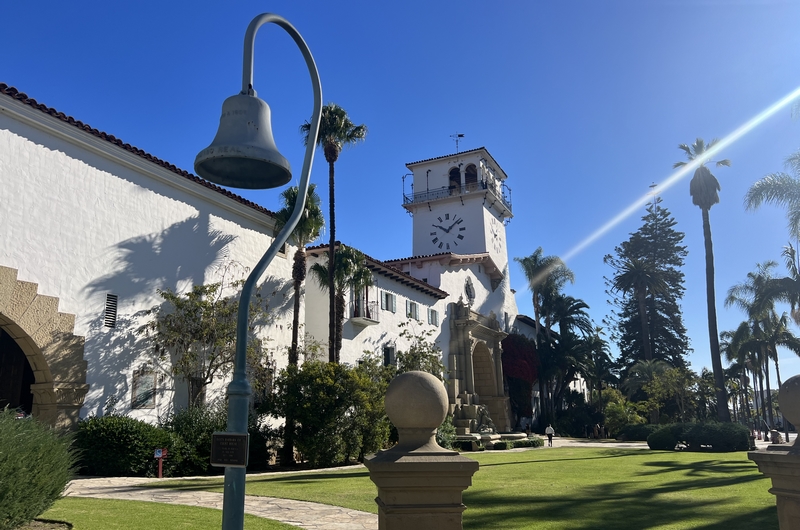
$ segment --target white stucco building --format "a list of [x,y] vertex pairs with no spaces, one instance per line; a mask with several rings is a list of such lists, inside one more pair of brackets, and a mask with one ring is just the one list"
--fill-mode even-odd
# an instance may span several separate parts
[[[117,409],[150,421],[187,402],[186,384],[169,376],[169,366],[154,365],[146,337],[136,332],[144,321],[144,312],[160,302],[157,289],[187,290],[193,285],[218,281],[231,264],[249,265],[257,262],[274,237],[274,214],[259,206],[42,104],[0,83],[0,402],[20,407],[53,424],[69,426],[89,414],[101,414],[109,399],[119,399]],[[479,405],[485,405],[501,431],[514,427],[504,389],[500,342],[512,329],[533,332],[519,314],[509,283],[505,226],[512,216],[504,171],[485,148],[407,164],[413,175],[413,191],[405,195],[402,206],[413,215],[413,256],[382,261],[366,257],[375,284],[365,293],[348,293],[348,311],[343,333],[342,362],[354,363],[365,351],[380,352],[388,362],[407,345],[400,336],[401,322],[433,330],[451,375],[448,390],[461,432],[474,428]],[[279,367],[286,364],[285,347],[290,343],[292,315],[291,258],[295,249],[290,247],[271,264],[262,281],[275,317],[266,330]],[[300,317],[305,333],[327,344],[327,294],[308,278]],[[326,246],[309,247],[309,264],[326,258]],[[226,382],[218,379],[209,391],[220,395]]]

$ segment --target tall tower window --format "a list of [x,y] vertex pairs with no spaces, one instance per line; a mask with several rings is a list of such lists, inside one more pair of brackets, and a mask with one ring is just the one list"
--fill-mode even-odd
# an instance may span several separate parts
[[477,188],[478,178],[476,165],[470,163],[465,170],[465,187],[469,190],[473,190]]
[[461,187],[461,178],[460,169],[457,167],[452,167],[449,172],[449,185],[450,189],[457,189]]

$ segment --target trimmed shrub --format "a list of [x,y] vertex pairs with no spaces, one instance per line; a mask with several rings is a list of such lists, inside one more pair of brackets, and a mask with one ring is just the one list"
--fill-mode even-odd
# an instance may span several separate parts
[[33,419],[16,420],[15,410],[3,409],[0,413],[0,530],[9,530],[27,523],[48,509],[61,495],[73,473],[75,459],[68,438],[58,435],[55,431]]
[[[175,471],[175,475],[198,475],[212,473],[219,473],[222,468],[214,468],[210,466],[211,441],[213,432],[226,430],[227,414],[223,404],[219,403],[193,406],[170,415],[162,425],[163,429],[172,433],[181,439],[185,445],[183,449],[182,461]],[[255,441],[251,435],[250,447],[254,445]]]
[[649,436],[660,429],[661,425],[647,424],[636,424],[634,425],[628,425],[622,428],[619,434],[618,438],[624,441],[647,441]]
[[683,441],[683,436],[684,426],[681,424],[674,424],[663,426],[647,437],[647,441],[649,448],[653,450],[667,450],[671,451],[675,450],[678,443]]
[[745,451],[749,449],[749,429],[741,424],[731,423],[725,423],[710,422],[691,425],[683,434],[689,450],[696,451],[730,452],[737,451]]
[[509,449],[509,443],[506,441],[498,441],[493,444],[492,447],[493,450],[505,450]]
[[744,451],[749,449],[749,430],[741,424],[708,422],[695,424],[673,424],[664,426],[649,436],[647,440],[650,449],[657,450],[674,450],[678,444],[684,445],[687,450],[696,451],[730,452],[735,451]]
[[526,447],[532,447],[534,448],[539,447],[543,447],[544,443],[544,439],[537,437],[533,437],[525,439],[517,440],[513,442],[513,448]]
[[186,450],[179,437],[173,436],[168,432],[148,423],[125,416],[115,415],[109,415],[100,417],[91,417],[79,423],[75,441],[80,457],[80,473],[85,475],[108,476],[154,476],[157,472],[157,461],[154,457],[154,449],[159,448],[167,448],[170,456],[164,461],[168,463],[168,471],[180,466],[180,461]]

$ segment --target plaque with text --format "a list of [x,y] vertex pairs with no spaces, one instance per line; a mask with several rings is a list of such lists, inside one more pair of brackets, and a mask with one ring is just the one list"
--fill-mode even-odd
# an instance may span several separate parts
[[246,467],[248,462],[249,434],[243,433],[215,432],[212,436],[211,458],[210,462],[212,466],[221,467]]

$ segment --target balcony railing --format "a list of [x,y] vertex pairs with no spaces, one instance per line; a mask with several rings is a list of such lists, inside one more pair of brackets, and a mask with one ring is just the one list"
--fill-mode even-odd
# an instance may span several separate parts
[[485,182],[481,181],[482,182],[470,183],[459,186],[444,187],[432,190],[410,194],[404,194],[403,199],[403,204],[422,203],[449,197],[479,192],[489,191],[492,195],[497,196],[510,212],[512,208],[510,196],[507,192],[511,190],[503,184],[500,195]]
[[350,313],[351,321],[355,324],[363,326],[375,325],[379,323],[379,317],[377,301],[372,301],[367,303],[363,300],[357,300],[350,303]]

